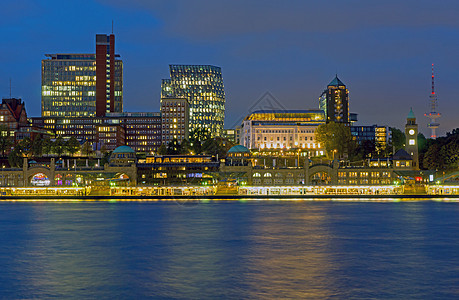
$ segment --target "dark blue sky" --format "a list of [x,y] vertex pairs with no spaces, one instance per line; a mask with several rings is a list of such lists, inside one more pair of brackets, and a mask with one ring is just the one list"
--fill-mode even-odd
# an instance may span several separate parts
[[160,0],[40,1],[18,0],[4,2],[0,11],[0,96],[9,96],[9,78],[12,78],[13,96],[24,98],[29,116],[40,116],[41,62],[45,53],[90,53],[95,51],[95,33],[111,33],[111,20],[115,22],[116,50],[124,60],[124,111],[159,111],[160,79],[168,78],[168,64],[212,64],[222,67],[227,101],[225,127],[232,127],[265,92],[269,91],[285,108],[294,109],[318,108],[318,96],[337,73],[350,90],[350,110],[359,113],[360,124],[378,124],[402,127],[409,109],[413,107],[422,132],[427,133],[425,113],[429,103],[431,62],[436,65],[436,87],[439,100],[439,110],[442,114],[440,134],[458,127],[459,95],[454,90],[459,81],[459,17],[459,1],[393,0],[380,1],[358,0],[337,1],[199,0],[164,1]]

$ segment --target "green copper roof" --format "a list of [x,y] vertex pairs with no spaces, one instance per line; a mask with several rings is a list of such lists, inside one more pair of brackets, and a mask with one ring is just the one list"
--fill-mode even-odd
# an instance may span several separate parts
[[407,117],[407,119],[415,119],[415,116],[413,112],[412,108],[410,108],[410,111]]
[[228,150],[228,153],[250,153],[250,150],[244,146],[240,145],[236,145],[234,146]]
[[335,77],[328,85],[329,86],[345,86],[345,85],[337,76],[336,74]]
[[135,152],[131,147],[127,146],[120,146],[116,148],[113,152],[114,153],[135,153]]

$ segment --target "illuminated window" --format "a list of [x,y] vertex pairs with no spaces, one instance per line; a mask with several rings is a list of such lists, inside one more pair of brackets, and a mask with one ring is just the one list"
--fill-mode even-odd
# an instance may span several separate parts
[[409,139],[409,145],[415,145],[415,140],[413,139]]

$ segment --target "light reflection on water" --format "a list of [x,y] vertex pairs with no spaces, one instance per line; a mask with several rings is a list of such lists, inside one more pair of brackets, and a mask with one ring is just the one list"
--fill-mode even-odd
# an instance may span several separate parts
[[202,202],[196,205],[179,205],[172,203],[109,203],[105,202],[83,203],[0,203],[0,298],[147,298],[306,298],[312,299],[375,298],[420,299],[447,298],[458,298],[459,294],[459,207],[456,203],[416,202],[385,203],[285,201]]

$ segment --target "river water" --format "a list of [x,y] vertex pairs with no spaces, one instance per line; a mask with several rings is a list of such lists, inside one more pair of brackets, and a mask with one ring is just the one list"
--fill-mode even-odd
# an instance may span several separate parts
[[372,299],[459,299],[459,203],[428,201],[411,202],[265,201],[218,201],[181,205],[174,202],[148,202],[0,203],[0,298],[11,299],[23,298],[124,299],[158,298],[163,299]]

